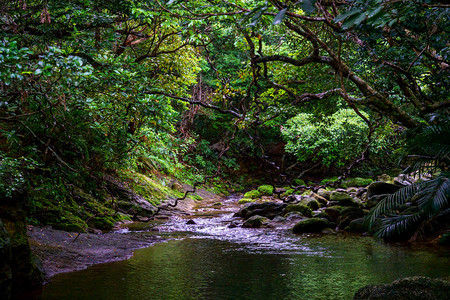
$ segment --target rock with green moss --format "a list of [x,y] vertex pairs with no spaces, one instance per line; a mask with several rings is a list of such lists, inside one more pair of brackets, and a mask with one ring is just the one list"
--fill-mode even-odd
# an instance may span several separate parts
[[366,286],[358,290],[355,294],[353,300],[359,300],[393,299],[410,300],[445,300],[449,299],[450,291],[450,281],[443,279],[438,279],[416,276],[418,277],[412,277],[395,280],[395,281],[389,284],[371,285]]
[[347,227],[345,227],[345,230],[351,232],[357,233],[361,233],[368,232],[369,228],[369,224],[365,218],[361,217],[362,218],[358,218],[351,221]]
[[323,185],[329,184],[333,183],[338,180],[338,177],[336,176],[334,177],[326,178],[321,181],[320,184]]
[[293,228],[293,233],[317,233],[321,232],[324,228],[328,228],[330,227],[330,223],[326,220],[321,218],[308,218],[310,219],[306,219],[302,220],[296,224]]
[[350,206],[359,207],[359,203],[353,198],[348,194],[344,192],[333,192],[330,196],[330,201],[333,201],[337,203],[341,206]]
[[268,218],[257,215],[254,215],[248,219],[243,223],[242,227],[247,228],[256,228],[265,227],[269,224],[270,220]]
[[287,205],[283,212],[283,215],[286,215],[291,212],[297,212],[306,217],[311,217],[312,215],[312,209],[303,204],[290,204],[288,205]]
[[237,217],[241,217],[246,219],[252,217],[250,216],[258,215],[272,219],[276,216],[281,215],[283,211],[287,204],[282,203],[272,202],[264,202],[262,203],[249,203],[244,205],[235,215]]
[[362,209],[357,207],[345,207],[340,213],[340,215],[337,221],[338,226],[339,228],[344,229],[350,224],[350,222],[356,219],[364,217],[364,213]]
[[341,210],[335,207],[327,207],[329,208],[325,208],[324,211],[328,216],[329,220],[330,220],[335,223],[336,223],[340,215],[340,212]]
[[263,196],[272,196],[274,191],[274,187],[270,185],[262,185],[257,188],[257,191]]
[[320,204],[326,206],[328,204],[328,200],[324,197],[317,194],[313,192],[312,192],[310,196],[317,200]]
[[306,186],[306,183],[301,179],[297,178],[293,180],[292,183],[295,186]]
[[256,199],[244,198],[243,198],[239,200],[238,203],[239,204],[244,204],[254,202],[256,201]]
[[369,178],[366,178],[356,177],[354,178],[348,178],[344,180],[341,184],[341,186],[345,188],[354,187],[363,187],[367,186],[373,182],[373,180]]
[[319,202],[315,199],[313,198],[309,198],[307,201],[306,205],[312,210],[318,210],[321,206]]
[[250,191],[245,193],[243,198],[254,199],[260,198],[261,197],[261,193],[257,190],[252,190]]

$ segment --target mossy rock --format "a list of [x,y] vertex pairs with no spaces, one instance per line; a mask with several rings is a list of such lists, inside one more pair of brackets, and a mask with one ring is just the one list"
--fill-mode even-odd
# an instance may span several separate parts
[[264,227],[268,225],[270,221],[268,218],[257,215],[254,215],[245,221],[242,226],[244,228],[257,228]]
[[272,196],[274,191],[274,187],[270,185],[262,185],[257,188],[257,191],[261,194],[259,195],[266,196]]
[[363,218],[358,218],[351,221],[347,227],[344,229],[347,231],[357,233],[361,233],[368,232],[369,228],[369,225],[366,219],[362,217]]
[[292,183],[295,186],[306,186],[306,183],[301,179],[297,178],[293,180]]
[[450,283],[448,280],[440,279],[436,279],[425,277],[418,277],[410,277],[396,280],[389,284],[371,285],[366,286],[358,290],[355,294],[353,299],[357,299],[361,300],[366,299],[391,299],[414,300],[445,300],[449,299],[450,291]]
[[239,204],[243,204],[247,203],[254,202],[257,200],[255,199],[243,198],[239,200],[238,203]]
[[347,193],[341,192],[333,192],[330,196],[330,200],[339,203],[339,205],[344,206],[351,206],[358,207],[359,205],[359,203],[349,195]]
[[336,176],[334,177],[326,178],[321,181],[320,183],[321,185],[325,185],[331,183],[333,183],[338,180],[338,177]]
[[373,180],[369,178],[366,178],[356,177],[354,178],[348,178],[344,180],[341,184],[341,186],[345,188],[354,187],[363,187],[367,186],[373,182]]
[[245,193],[243,198],[256,199],[261,197],[261,193],[257,190],[252,190],[250,191],[246,193]]
[[287,205],[283,212],[283,215],[286,215],[291,212],[298,212],[302,214],[303,216],[310,217],[312,216],[312,209],[303,204],[289,204],[291,205]]
[[325,228],[326,228],[330,227],[330,223],[326,220],[321,218],[311,218],[300,221],[293,227],[293,233],[316,233],[320,232]]
[[285,191],[286,190],[285,192],[281,194],[281,197],[286,197],[293,194],[294,193],[294,189],[293,189],[289,187],[284,187]]
[[316,199],[309,199],[307,202],[307,206],[312,210],[316,210],[320,208],[321,205],[320,204]]
[[338,207],[341,209],[339,209],[335,207],[327,207],[329,208],[325,208],[324,211],[327,215],[330,220],[336,223],[340,215],[340,211],[342,210],[342,207]]
[[214,206],[223,206],[223,203],[221,202],[217,202],[212,205]]

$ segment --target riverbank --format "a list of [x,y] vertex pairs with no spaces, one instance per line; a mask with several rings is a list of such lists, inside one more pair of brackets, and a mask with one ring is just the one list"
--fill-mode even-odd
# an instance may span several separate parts
[[91,265],[128,259],[132,256],[134,250],[150,246],[156,243],[165,241],[165,239],[156,235],[150,235],[143,233],[134,233],[122,234],[113,232],[103,234],[83,233],[75,240],[78,234],[49,228],[44,228],[28,226],[28,232],[30,247],[33,253],[41,260],[48,279],[56,274],[64,272],[69,272],[84,269]]
[[[71,272],[87,268],[92,265],[128,259],[133,255],[134,250],[151,246],[157,243],[166,241],[167,239],[156,234],[147,232],[133,231],[122,234],[118,230],[105,233],[81,233],[77,239],[78,233],[53,229],[50,227],[40,227],[27,225],[27,232],[32,253],[40,259],[48,280],[53,276],[59,273]],[[202,206],[211,206],[221,198],[208,190],[200,189],[195,193],[206,200],[198,201],[188,198],[178,202],[176,208],[168,207],[155,217],[155,219],[164,220],[174,216],[185,216],[189,215]],[[190,186],[184,186],[185,190]],[[126,223],[122,226],[126,229]],[[129,223],[130,226],[135,223]]]

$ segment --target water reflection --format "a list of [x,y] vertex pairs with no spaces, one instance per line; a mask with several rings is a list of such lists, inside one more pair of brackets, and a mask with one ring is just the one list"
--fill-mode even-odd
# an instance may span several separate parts
[[297,242],[307,244],[304,254],[298,250],[293,253],[288,251],[276,253],[262,250],[258,253],[248,250],[242,245],[214,239],[198,237],[172,241],[136,251],[135,255],[131,260],[95,266],[83,271],[73,273],[57,275],[52,283],[45,287],[40,299],[350,299],[356,290],[364,285],[391,281],[400,277],[417,275],[434,276],[449,276],[449,257],[439,257],[429,252],[412,252],[399,248],[390,248],[376,243],[368,238],[330,236],[302,239]]
[[448,252],[435,253],[429,249],[411,251],[402,247],[394,247],[381,244],[368,237],[340,235],[314,236],[297,236],[284,229],[260,229],[228,228],[233,213],[226,212],[221,216],[213,218],[205,217],[195,219],[196,225],[186,225],[186,220],[175,219],[159,226],[159,234],[168,235],[176,239],[147,248],[138,250],[130,260],[94,266],[82,271],[57,275],[36,299],[200,299],[351,299],[357,289],[365,285],[390,282],[398,278],[418,275],[434,277],[450,276],[450,257]]

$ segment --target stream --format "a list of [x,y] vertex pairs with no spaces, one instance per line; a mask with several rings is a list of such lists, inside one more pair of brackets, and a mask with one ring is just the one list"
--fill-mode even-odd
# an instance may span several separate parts
[[[262,299],[352,299],[356,290],[368,284],[387,283],[399,278],[413,276],[445,277],[450,275],[450,256],[448,249],[428,248],[411,249],[405,246],[389,246],[368,237],[340,233],[323,235],[293,235],[288,228],[281,227],[264,229],[228,228],[233,219],[233,213],[238,209],[236,197],[227,197],[220,208],[215,208],[209,203],[199,206],[191,217],[196,224],[186,225],[187,218],[174,218],[158,224],[145,225],[138,230],[147,234],[169,237],[168,241],[147,248],[136,250],[134,256],[128,260],[97,265],[81,271],[59,274],[52,278],[52,282],[46,285],[34,299]],[[135,234],[125,228],[116,234]]]

